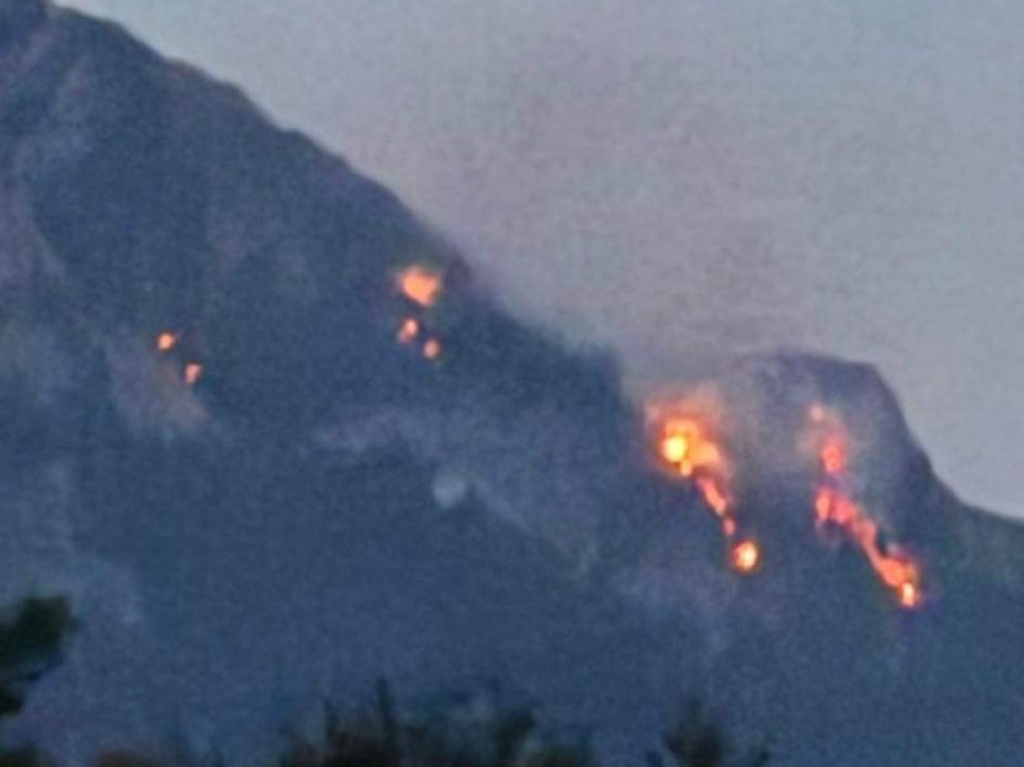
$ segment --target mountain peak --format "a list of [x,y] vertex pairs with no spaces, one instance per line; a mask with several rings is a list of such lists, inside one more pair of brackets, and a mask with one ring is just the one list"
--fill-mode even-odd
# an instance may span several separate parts
[[[118,27],[35,0],[0,0],[0,454],[0,591],[13,596],[36,584],[69,593],[82,624],[73,672],[56,672],[17,724],[69,763],[86,763],[101,749],[159,738],[178,724],[239,764],[253,762],[268,721],[286,721],[330,695],[342,702],[381,675],[400,679],[409,696],[478,680],[508,683],[605,739],[642,754],[681,693],[709,688],[714,704],[795,751],[788,764],[888,765],[923,742],[943,757],[916,763],[1019,765],[1024,733],[1013,725],[1024,705],[1019,635],[1024,618],[1021,530],[966,510],[938,486],[891,393],[874,368],[795,353],[745,358],[681,386],[663,430],[650,430],[619,384],[613,362],[573,353],[514,319],[476,288],[462,256],[383,187],[297,134],[273,127],[238,91],[162,58]],[[903,613],[906,566],[920,562],[922,597]],[[964,690],[985,715],[962,727]],[[732,555],[755,551],[749,566]]]

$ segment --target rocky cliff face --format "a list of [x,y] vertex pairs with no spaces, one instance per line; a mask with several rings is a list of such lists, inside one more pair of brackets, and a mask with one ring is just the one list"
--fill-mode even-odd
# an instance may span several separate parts
[[[1024,745],[1015,724],[1024,707],[1022,535],[1018,526],[963,507],[939,484],[904,424],[894,397],[869,367],[797,355],[741,360],[709,377],[728,411],[722,433],[733,458],[739,520],[764,545],[764,565],[754,578],[740,578],[723,562],[720,527],[693,484],[670,476],[656,460],[640,409],[620,392],[613,362],[570,351],[512,318],[474,285],[465,260],[387,191],[300,136],[275,130],[239,92],[160,58],[116,28],[34,0],[0,0],[0,523],[0,593],[10,601],[30,590],[68,592],[82,623],[69,663],[40,687],[17,728],[71,763],[106,747],[166,744],[247,760],[273,746],[281,722],[302,720],[324,696],[346,701],[386,675],[411,699],[438,689],[469,689],[496,680],[526,692],[559,724],[589,727],[609,762],[636,760],[685,696],[707,697],[742,738],[770,737],[781,765],[1019,764]],[[797,449],[802,413],[819,401],[842,413],[859,449],[849,488],[878,527],[880,540],[900,543],[920,561],[928,597],[918,611],[899,611],[855,545],[814,530],[813,474]]]

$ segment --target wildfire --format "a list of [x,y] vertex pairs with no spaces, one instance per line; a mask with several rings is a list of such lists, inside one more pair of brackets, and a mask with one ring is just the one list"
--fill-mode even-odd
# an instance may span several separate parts
[[164,353],[172,351],[178,344],[179,340],[179,336],[174,333],[165,331],[159,334],[156,341],[156,347],[159,352]]
[[703,474],[720,471],[724,465],[722,452],[715,442],[710,439],[699,421],[689,418],[668,420],[664,423],[660,440],[660,452],[663,459],[683,477],[689,478],[699,473]]
[[706,503],[720,519],[725,535],[730,537],[736,533],[736,524],[731,515],[731,500],[724,492],[715,478],[708,476],[701,476],[696,479],[696,485]]
[[846,467],[846,454],[843,447],[840,443],[833,441],[829,441],[823,448],[821,452],[821,459],[825,472],[830,475],[837,475],[842,473]]
[[443,280],[441,274],[431,268],[420,265],[411,265],[402,270],[397,277],[397,284],[400,291],[410,300],[424,308],[430,308],[436,304],[441,294],[443,287]]
[[900,588],[899,597],[900,603],[904,608],[911,609],[918,607],[921,603],[921,594],[917,585],[910,582],[906,582]]
[[[690,482],[719,520],[727,546],[727,559],[734,572],[745,575],[757,573],[765,561],[759,541],[741,534],[732,484],[734,476],[733,461],[721,436],[725,410],[717,391],[703,387],[684,399],[647,405],[647,413],[655,451],[661,465],[674,476]],[[819,476],[812,496],[816,528],[822,532],[837,531],[864,555],[881,583],[893,594],[898,605],[905,609],[916,609],[924,603],[921,569],[917,561],[899,546],[883,541],[882,528],[859,503],[852,489],[850,438],[841,415],[821,404],[815,404],[806,412],[810,425],[803,435],[800,445],[818,464]]]
[[198,363],[188,363],[185,368],[184,375],[186,383],[190,385],[195,385],[201,378],[204,370],[202,365]]
[[440,356],[442,352],[442,347],[440,342],[436,339],[431,338],[423,345],[423,354],[426,359],[432,361],[437,360]]
[[759,548],[755,541],[745,540],[735,545],[732,550],[732,564],[735,570],[742,574],[750,574],[756,572],[760,564],[761,557]]
[[820,405],[815,405],[810,412],[810,420],[819,428],[827,431],[820,440],[819,457],[823,478],[815,493],[814,505],[817,526],[820,531],[831,526],[842,530],[863,552],[880,580],[893,592],[902,608],[912,609],[921,605],[920,571],[916,561],[894,545],[883,550],[879,542],[880,538],[878,525],[843,488],[849,485],[847,476],[848,464],[847,442],[842,422],[836,414],[831,414]]
[[[416,304],[422,309],[429,309],[435,306],[440,298],[443,288],[443,277],[441,273],[430,267],[414,263],[399,272],[396,279],[396,286],[405,298]],[[436,337],[426,337],[430,332],[430,321],[424,312],[422,317],[408,316],[403,320],[396,333],[397,341],[404,345],[415,345],[426,360],[434,362],[442,356],[443,348],[440,339]],[[424,339],[421,346],[419,340]]]
[[409,344],[417,338],[420,332],[420,323],[414,318],[407,318],[401,325],[397,334],[398,341],[403,344]]
[[[692,415],[666,417],[663,409],[652,405],[647,414],[657,425],[657,451],[661,462],[677,476],[692,481],[705,502],[719,520],[725,538],[732,541],[738,533],[738,525],[735,515],[735,505],[730,488],[732,468],[722,447],[716,438],[710,415],[703,418]],[[761,560],[760,549],[754,541],[745,540],[732,547],[729,557],[732,567],[741,574],[756,572]],[[668,409],[689,411],[685,403]]]

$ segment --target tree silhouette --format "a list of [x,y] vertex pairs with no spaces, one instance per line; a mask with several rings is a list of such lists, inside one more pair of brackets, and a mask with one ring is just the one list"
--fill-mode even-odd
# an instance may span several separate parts
[[[12,621],[0,624],[0,721],[17,713],[24,707],[28,686],[58,665],[62,661],[64,644],[73,624],[68,603],[62,598],[30,599],[22,604]],[[0,767],[42,767],[47,764],[41,755],[33,749],[5,750],[0,740]]]
[[22,604],[14,620],[9,623],[0,623],[0,719],[19,712],[23,707],[28,686],[62,662],[64,643],[72,627],[72,621],[69,606],[63,598],[42,599],[34,598],[26,601]]
[[381,682],[378,686],[378,701],[376,714],[345,723],[333,712],[329,710],[321,744],[313,744],[307,739],[297,739],[280,761],[281,767],[588,767],[593,763],[588,750],[581,747],[568,747],[548,741],[538,731],[538,724],[532,712],[522,707],[497,712],[468,729],[456,725],[451,717],[440,716],[426,723],[405,723],[398,717],[388,685]]
[[[693,703],[674,729],[664,735],[663,744],[675,767],[763,767],[768,764],[770,756],[766,748],[762,747],[751,753],[733,757],[731,745],[719,725],[711,719],[699,704]],[[650,767],[665,767],[664,760],[660,755],[652,753],[647,756]]]

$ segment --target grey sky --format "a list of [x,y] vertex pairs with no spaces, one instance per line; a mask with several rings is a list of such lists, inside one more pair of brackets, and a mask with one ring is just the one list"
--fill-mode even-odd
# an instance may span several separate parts
[[944,476],[965,499],[1024,516],[1024,475],[1017,466],[1024,449],[1024,342],[1024,262],[1018,252],[1024,231],[1024,41],[1024,6],[1017,0],[802,1],[798,0],[288,0],[75,0],[75,6],[119,20],[163,51],[239,83],[280,122],[305,130],[390,186],[463,245],[490,280],[519,311],[620,350],[634,379],[655,381],[707,353],[797,346],[875,362],[898,390],[912,425]]

